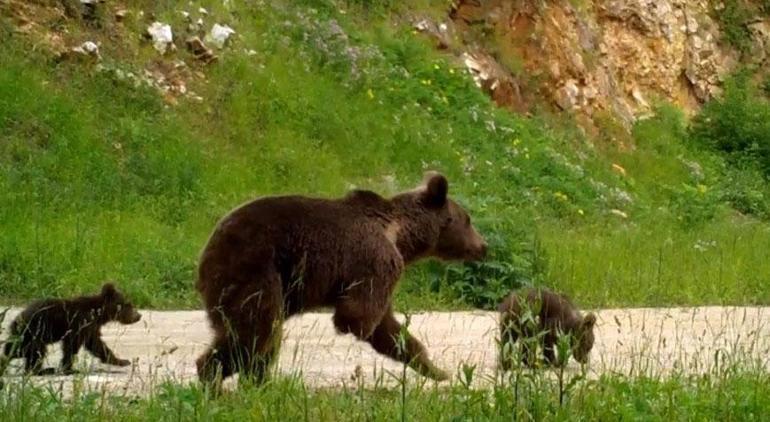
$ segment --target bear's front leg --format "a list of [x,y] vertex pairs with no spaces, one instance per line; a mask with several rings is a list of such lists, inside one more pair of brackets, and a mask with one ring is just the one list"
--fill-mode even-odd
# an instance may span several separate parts
[[85,345],[86,349],[88,350],[103,363],[118,366],[128,366],[132,363],[128,360],[118,358],[108,346],[104,342],[100,337],[102,333],[98,332],[87,339]]
[[439,381],[449,380],[449,373],[435,366],[429,358],[424,346],[405,329],[394,317],[392,310],[389,307],[381,321],[367,341],[372,345],[375,350],[396,360],[405,363],[423,376]]
[[390,298],[399,274],[392,269],[388,272],[387,267],[383,268],[375,266],[361,264],[361,272],[351,279],[356,281],[348,283],[340,293],[335,304],[335,312],[333,316],[333,322],[337,330],[341,334],[351,333],[361,340],[367,340],[372,334],[389,308]]
[[72,335],[68,336],[65,336],[62,342],[62,357],[60,367],[63,374],[72,374],[76,372],[72,368],[73,366],[74,356],[78,353],[82,345],[82,339],[77,336]]
[[362,300],[351,297],[346,297],[339,300],[335,308],[335,312],[333,316],[333,322],[339,334],[346,334],[351,333],[361,340],[365,340],[370,337],[380,322],[384,313],[387,308],[381,305],[379,306],[370,299],[366,299]]

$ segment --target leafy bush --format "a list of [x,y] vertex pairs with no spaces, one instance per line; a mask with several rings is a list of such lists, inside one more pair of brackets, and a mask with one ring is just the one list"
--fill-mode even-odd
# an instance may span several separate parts
[[732,207],[743,214],[752,215],[762,218],[766,218],[770,217],[770,192],[768,192],[768,186],[763,175],[755,169],[747,168],[749,169],[731,169],[727,171],[722,180],[720,186],[724,200],[728,202]]
[[724,8],[716,13],[717,19],[719,20],[725,41],[744,54],[748,53],[751,47],[751,34],[746,24],[753,15],[753,11],[740,0],[728,0],[724,1]]
[[707,146],[727,154],[734,164],[756,163],[766,176],[770,175],[770,104],[759,95],[756,88],[751,84],[749,73],[743,71],[726,81],[724,97],[712,100],[705,105],[700,115],[695,118],[691,131],[692,138],[696,143]]
[[684,184],[676,188],[671,188],[671,207],[674,211],[677,218],[685,227],[694,227],[709,221],[715,217],[719,204],[719,195],[705,185],[699,184],[694,186],[690,184]]
[[476,308],[491,310],[496,308],[500,302],[510,291],[526,285],[533,284],[544,271],[546,266],[545,254],[539,242],[520,229],[517,234],[511,236],[502,232],[488,232],[487,240],[490,246],[489,257],[484,261],[459,265],[452,265],[445,267],[443,277],[452,295],[464,303]]

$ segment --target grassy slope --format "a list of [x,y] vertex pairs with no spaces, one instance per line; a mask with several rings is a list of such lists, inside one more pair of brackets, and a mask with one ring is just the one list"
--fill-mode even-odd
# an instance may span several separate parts
[[[232,207],[255,196],[287,192],[336,196],[355,184],[387,194],[414,186],[425,168],[439,169],[449,175],[452,193],[466,206],[495,249],[489,264],[467,268],[426,263],[410,270],[397,295],[400,309],[488,306],[509,288],[527,280],[557,286],[588,306],[770,302],[769,264],[762,254],[770,242],[767,224],[736,216],[721,202],[722,164],[716,157],[686,147],[680,121],[671,111],[636,128],[637,150],[629,153],[597,148],[572,129],[555,129],[540,118],[526,119],[494,108],[463,71],[432,50],[408,25],[352,6],[343,14],[330,2],[310,1],[316,12],[297,6],[237,5],[229,13],[220,2],[202,1],[215,18],[235,26],[241,40],[207,71],[207,83],[194,86],[204,103],[182,101],[178,107],[166,108],[154,92],[119,81],[109,73],[67,63],[56,65],[31,52],[23,39],[9,33],[0,62],[0,286],[4,301],[20,301],[43,295],[66,295],[92,290],[105,278],[116,278],[138,305],[156,307],[198,306],[192,286],[197,255],[215,222]],[[123,49],[103,47],[105,68],[133,68],[155,52],[128,39]],[[126,6],[154,10],[159,19],[183,26],[175,2],[128,1]],[[629,173],[623,178],[609,169],[612,162],[623,164]],[[699,161],[704,176],[693,175],[690,161]],[[628,220],[610,214],[611,209],[624,210]],[[70,23],[75,31],[89,31]],[[137,33],[143,24],[132,22]]]

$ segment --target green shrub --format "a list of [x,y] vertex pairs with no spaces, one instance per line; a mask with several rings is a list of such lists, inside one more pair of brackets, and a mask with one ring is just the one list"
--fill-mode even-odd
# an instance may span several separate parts
[[723,9],[716,12],[716,16],[720,24],[724,39],[731,45],[743,54],[748,53],[751,47],[751,34],[747,26],[747,22],[751,19],[754,12],[741,0],[725,0]]
[[742,169],[728,169],[720,182],[719,188],[722,193],[722,198],[730,204],[735,209],[743,214],[752,215],[761,218],[766,218],[770,217],[770,193],[767,182],[763,174],[754,168],[749,167]]
[[749,163],[755,163],[766,176],[770,175],[770,104],[759,95],[756,88],[751,84],[750,73],[743,71],[726,81],[723,98],[714,99],[707,103],[700,114],[694,120],[691,130],[692,139],[698,144],[704,145],[727,154],[734,165]]

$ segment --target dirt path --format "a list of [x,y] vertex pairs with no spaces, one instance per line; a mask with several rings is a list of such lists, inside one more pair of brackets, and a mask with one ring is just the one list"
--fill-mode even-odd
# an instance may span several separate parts
[[[770,307],[703,307],[699,308],[625,309],[598,311],[597,338],[589,367],[592,376],[607,372],[661,374],[674,370],[704,372],[714,368],[716,355],[722,363],[726,359],[755,359],[770,370]],[[184,383],[195,379],[194,361],[210,340],[210,332],[203,313],[199,311],[143,311],[143,320],[132,326],[110,325],[104,329],[105,339],[120,357],[135,360],[132,368],[113,368],[94,362],[85,351],[79,355],[79,364],[89,375],[75,376],[89,387],[120,392],[148,393],[163,380]],[[300,373],[309,385],[320,387],[355,385],[354,375],[357,371],[366,384],[395,385],[396,379],[389,373],[400,374],[401,366],[375,353],[368,345],[348,336],[336,335],[328,313],[312,313],[288,320],[284,327],[284,339],[277,370],[284,374]],[[476,373],[490,377],[495,375],[497,314],[484,312],[435,312],[412,315],[410,330],[425,343],[437,364],[456,373],[463,364],[476,366]],[[73,377],[38,377],[34,382],[51,383],[65,390],[70,390]],[[17,359],[6,374],[6,384],[18,380],[21,361]],[[48,360],[49,365],[56,365],[60,356],[58,347],[52,347]],[[10,310],[4,326],[8,324],[18,310]],[[568,370],[577,371],[577,365],[572,361]],[[479,383],[490,382],[482,377],[476,376]],[[410,370],[409,379],[417,379]]]

